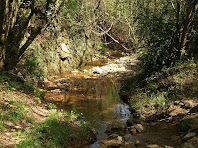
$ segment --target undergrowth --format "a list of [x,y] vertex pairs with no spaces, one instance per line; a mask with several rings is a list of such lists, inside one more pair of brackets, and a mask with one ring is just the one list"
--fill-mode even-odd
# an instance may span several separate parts
[[[72,143],[74,144],[89,141],[90,136],[90,128],[88,124],[84,120],[83,115],[74,109],[70,112],[66,112],[61,110],[57,110],[55,105],[50,103],[48,105],[49,110],[47,112],[51,115],[41,124],[40,121],[36,121],[32,120],[29,113],[31,112],[31,104],[39,103],[36,100],[37,98],[30,100],[29,99],[32,95],[37,97],[43,98],[45,94],[41,91],[29,83],[21,82],[9,75],[4,74],[0,73],[0,88],[1,86],[0,95],[0,137],[6,132],[15,131],[10,133],[11,137],[12,137],[21,143],[14,146],[20,148],[25,148],[29,147],[34,148],[42,148],[44,147],[49,148],[54,147],[59,148],[66,147]],[[31,128],[27,128],[26,126],[21,126],[22,121],[24,125],[31,125]],[[15,129],[17,125],[21,125],[19,129]],[[15,127],[12,130],[12,124]],[[26,95],[21,93],[22,92],[26,93]],[[32,94],[28,96],[27,94]],[[26,99],[30,101],[27,102]]]
[[198,74],[197,76],[198,68],[198,63],[194,60],[187,60],[189,61],[182,62],[173,67],[164,69],[160,72],[156,72],[156,73],[150,76],[145,78],[142,74],[132,77],[125,83],[125,90],[126,88],[130,91],[133,92],[129,101],[131,107],[141,114],[144,113],[152,113],[154,109],[161,108],[167,106],[173,102],[179,100],[187,99],[196,97],[198,92],[197,93]]
[[0,104],[0,127],[3,127],[3,121],[6,121],[17,122],[22,119],[24,119],[29,122],[31,122],[31,119],[26,115],[29,113],[29,109],[26,107],[25,106],[25,101],[24,103],[18,102],[17,103],[17,99],[13,98],[3,98],[0,96],[1,99]]
[[52,110],[50,115],[47,120],[43,123],[36,124],[34,128],[29,131],[27,131],[22,135],[26,137],[24,141],[20,144],[15,147],[20,148],[25,148],[29,147],[33,148],[44,147],[48,148],[53,147],[60,148],[69,146],[68,145],[68,143],[76,139],[85,139],[90,136],[89,135],[90,128],[89,127],[84,121],[82,115],[77,112],[76,110],[72,110],[70,113],[63,111],[53,112],[53,110]]
[[45,95],[45,92],[40,90],[40,89],[34,86],[34,84],[27,82],[21,82],[20,78],[16,76],[15,77],[11,75],[7,74],[0,73],[0,86],[1,88],[3,84],[6,88],[6,91],[14,91],[16,90],[21,91],[25,93],[31,93],[35,95],[35,96],[41,98],[39,99],[43,99]]

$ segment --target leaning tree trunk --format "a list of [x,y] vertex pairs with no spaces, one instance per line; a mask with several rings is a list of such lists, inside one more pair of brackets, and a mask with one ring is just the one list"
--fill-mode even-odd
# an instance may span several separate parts
[[[51,10],[51,5],[54,6],[53,13],[57,13],[63,5],[64,4],[64,0],[60,1],[56,0],[46,0],[46,2],[44,5],[34,0],[25,1],[23,0],[12,1],[8,0],[0,0],[0,63],[3,59],[3,70],[7,71],[11,70],[15,67],[26,50],[36,37],[41,31],[44,26],[49,22],[48,19],[47,13]],[[36,25],[29,26],[35,21]],[[27,39],[25,36],[27,33],[28,32],[29,34]],[[36,5],[41,5],[44,7],[36,7]],[[3,41],[2,37],[4,37]]]

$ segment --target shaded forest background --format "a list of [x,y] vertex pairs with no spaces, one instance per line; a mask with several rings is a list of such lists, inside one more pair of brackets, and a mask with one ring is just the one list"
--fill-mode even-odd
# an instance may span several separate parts
[[84,65],[90,60],[108,56],[109,52],[113,50],[120,51],[125,55],[133,52],[141,53],[142,67],[147,76],[159,70],[173,66],[179,61],[183,61],[189,59],[197,59],[198,29],[198,21],[197,4],[198,0],[146,0],[54,0],[0,0],[0,64],[1,70],[20,76],[22,79],[38,83],[38,81],[46,76],[64,72],[63,71],[77,69]]

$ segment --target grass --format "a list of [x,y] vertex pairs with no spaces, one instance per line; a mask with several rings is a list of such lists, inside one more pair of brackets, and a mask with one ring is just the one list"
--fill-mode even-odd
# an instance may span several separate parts
[[182,131],[185,132],[186,132],[190,129],[191,125],[189,120],[187,116],[186,114],[182,119],[181,118],[179,124]]
[[49,119],[45,122],[43,124],[39,124],[34,127],[34,129],[29,132],[25,133],[28,135],[26,139],[20,144],[16,146],[16,147],[20,148],[35,147],[62,147],[66,145],[68,140],[70,139],[69,134],[70,130],[67,124],[56,119],[57,118],[52,118],[50,119]]
[[2,121],[0,121],[0,132],[3,128],[4,130],[4,125]]
[[[11,141],[18,143],[15,147],[20,148],[49,148],[54,147],[59,148],[85,143],[90,141],[90,128],[88,124],[84,120],[84,116],[75,109],[70,112],[66,112],[61,110],[57,110],[55,104],[48,103],[48,110],[38,102],[37,97],[43,98],[45,94],[41,91],[29,83],[20,82],[10,76],[4,74],[0,74],[0,88],[1,86],[0,95],[0,137],[6,137],[5,133],[9,133],[12,137]],[[42,110],[46,110],[50,115],[49,117],[44,117],[47,119],[42,122],[38,120],[40,119],[31,120],[31,107],[35,108],[38,104],[38,108],[42,108]],[[1,138],[0,140],[0,147],[6,147],[5,143],[1,143]],[[20,127],[19,129],[16,127]]]
[[150,95],[146,93],[140,93],[136,94],[134,100],[133,97],[130,101],[130,106],[141,114],[148,112],[148,111],[151,112],[157,107],[163,107],[168,103],[166,97],[166,93],[163,92],[163,93],[158,92],[157,94],[154,93]]
[[46,147],[47,148],[54,147],[59,148],[66,147],[74,141],[80,141],[80,142],[88,140],[90,133],[90,128],[88,124],[84,120],[83,115],[74,109],[70,112],[66,112],[62,110],[56,110],[56,105],[49,103],[48,105],[50,109],[48,111],[50,115],[43,123],[37,123],[31,120],[28,115],[29,110],[28,105],[30,105],[25,102],[20,102],[15,98],[2,98],[0,105],[0,131],[9,131],[11,127],[8,126],[3,122],[8,121],[12,123],[21,123],[19,122],[25,119],[26,123],[30,121],[34,128],[28,129],[24,128],[15,131],[12,135],[13,138],[22,142],[14,147],[19,148],[29,148],[27,147],[36,148],[42,148]]
[[19,104],[15,98],[0,98],[2,99],[0,103],[0,122],[3,123],[3,121],[8,121],[17,122],[21,119],[25,119],[26,121],[30,122],[31,120],[27,115],[29,111],[28,109],[24,107],[24,104],[20,103]]
[[[38,124],[30,131],[25,132],[24,134],[27,138],[20,144],[15,147],[20,148],[29,148],[27,147],[36,148],[42,148],[46,147],[47,148],[54,147],[58,148],[67,147],[71,141],[75,140],[76,139],[86,139],[83,137],[89,137],[89,127],[83,120],[82,116],[75,110],[74,110],[70,112],[72,113],[64,112],[65,111],[52,112],[50,117],[49,115],[48,119],[43,123]],[[78,131],[75,130],[78,129]]]
[[[13,75],[7,74],[7,75],[3,73],[0,73],[0,82],[2,86],[3,84],[6,88],[6,91],[21,91],[27,93],[31,93],[35,95],[35,96],[41,98],[39,99],[43,99],[45,95],[45,92],[35,87],[34,84],[26,82],[21,82],[21,80],[19,81],[20,78],[16,76],[15,78]],[[1,85],[0,87],[2,87]]]
[[145,77],[141,74],[138,75],[133,77],[125,82],[125,86],[123,90],[127,89],[132,92],[133,92],[131,98],[129,102],[131,107],[141,114],[144,113],[152,113],[155,108],[162,108],[166,106],[168,106],[175,101],[180,100],[193,98],[197,97],[197,93],[198,87],[197,88],[198,78],[198,65],[196,61],[194,60],[189,60],[183,63],[179,63],[175,66],[167,69],[164,69],[160,72],[158,72],[149,77]]

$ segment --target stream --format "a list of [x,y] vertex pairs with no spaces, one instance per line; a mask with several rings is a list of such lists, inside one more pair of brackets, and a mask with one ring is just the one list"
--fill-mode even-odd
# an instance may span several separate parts
[[[75,77],[68,79],[67,80],[68,74],[65,74],[65,80],[62,74],[58,79],[53,80],[54,82],[59,81],[58,83],[62,83],[63,87],[65,85],[65,88],[61,90],[61,89],[53,91],[47,92],[45,98],[49,101],[55,103],[60,109],[69,110],[76,109],[84,115],[86,121],[88,121],[93,128],[97,130],[97,139],[99,140],[106,136],[105,132],[108,125],[117,122],[121,122],[125,123],[131,116],[128,105],[124,104],[120,99],[119,94],[120,85],[116,79],[110,78],[86,78],[88,79],[78,77],[78,78]],[[94,144],[89,146],[95,148],[99,146],[97,140]],[[67,88],[68,83],[70,83],[71,88]],[[64,83],[59,80],[66,81]]]
[[[63,74],[62,74],[48,78],[50,80],[45,83],[46,94],[45,99],[49,102],[55,103],[59,109],[63,109],[69,111],[74,108],[81,112],[85,118],[89,123],[96,131],[97,135],[97,139],[94,143],[82,146],[80,148],[98,148],[103,147],[100,141],[105,139],[109,136],[106,132],[111,125],[124,125],[125,131],[121,133],[124,139],[128,137],[125,143],[129,142],[129,146],[122,146],[125,147],[137,147],[137,140],[142,145],[138,147],[145,147],[146,143],[152,143],[154,142],[158,144],[164,145],[168,144],[173,146],[175,145],[174,141],[170,141],[170,136],[177,132],[174,127],[168,126],[165,124],[157,124],[149,125],[148,132],[144,134],[140,133],[136,135],[132,135],[130,131],[126,132],[126,127],[127,129],[126,123],[128,119],[133,120],[131,113],[128,105],[123,103],[118,94],[120,90],[120,84],[116,75],[110,77],[106,76],[102,76],[89,69],[96,68],[93,66],[88,65],[87,67],[83,67],[80,71],[69,71]],[[99,65],[103,67],[105,64]],[[106,69],[111,69],[107,67]]]

